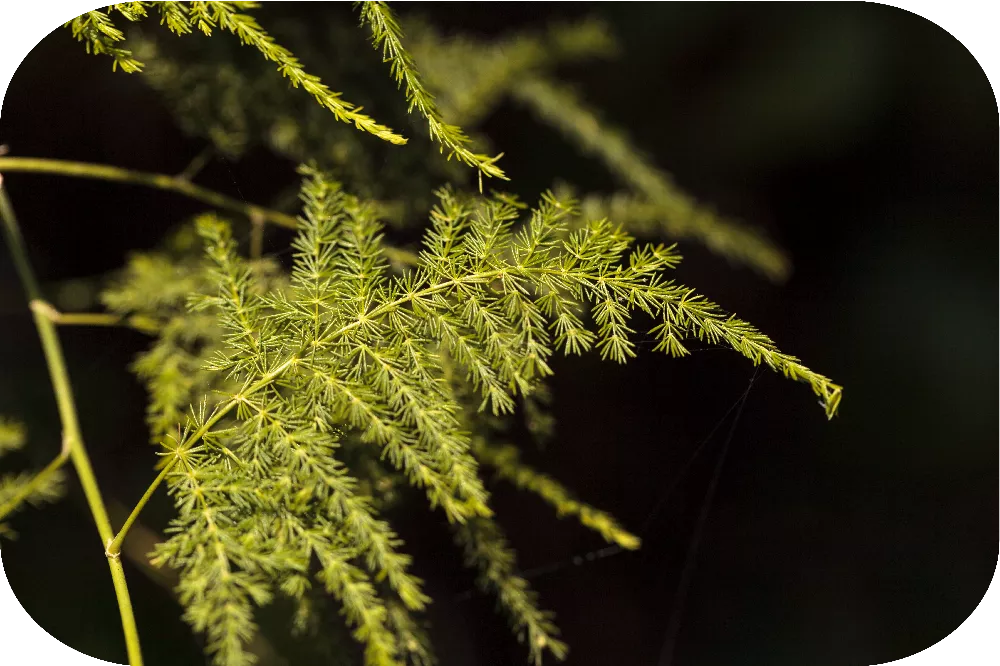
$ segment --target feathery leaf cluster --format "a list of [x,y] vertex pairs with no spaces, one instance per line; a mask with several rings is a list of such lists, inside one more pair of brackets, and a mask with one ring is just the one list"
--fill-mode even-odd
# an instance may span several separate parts
[[482,438],[473,439],[474,452],[481,462],[495,469],[498,477],[503,478],[519,488],[535,493],[554,508],[558,517],[575,516],[581,524],[597,532],[607,541],[628,550],[640,548],[640,539],[626,530],[609,514],[577,500],[570,491],[557,481],[521,462],[519,450],[514,445],[490,446]]
[[[185,225],[167,239],[159,251],[133,254],[122,271],[102,292],[101,299],[105,306],[125,318],[148,322],[148,328],[156,334],[150,349],[140,354],[131,368],[144,382],[149,393],[147,416],[152,442],[161,442],[185,422],[191,405],[198,404],[214,405],[229,386],[224,376],[205,367],[209,359],[223,347],[222,332],[214,312],[194,311],[187,307],[192,294],[210,294],[216,286],[210,267],[200,253],[200,240],[193,225]],[[277,263],[270,259],[252,261],[250,267],[261,288],[277,288],[287,280]]]
[[[513,90],[513,96],[580,145],[583,150],[600,158],[612,172],[621,178],[639,194],[649,211],[647,217],[659,218],[664,234],[674,238],[695,238],[716,253],[752,267],[775,280],[784,280],[789,271],[787,258],[757,231],[727,221],[679,190],[669,175],[657,168],[628,141],[623,132],[604,123],[567,88],[540,77],[532,78],[525,77]],[[624,224],[633,218],[629,214],[614,219]]]
[[[391,664],[424,652],[397,638],[404,623],[389,612],[393,598],[406,611],[419,611],[428,602],[395,533],[379,513],[375,487],[346,465],[348,452],[360,445],[371,460],[385,459],[453,523],[469,559],[528,642],[535,662],[543,650],[559,656],[565,652],[547,613],[537,609],[534,595],[518,575],[495,522],[478,468],[482,462],[621,547],[636,548],[639,542],[610,516],[573,498],[559,483],[523,465],[511,447],[497,448],[473,433],[476,418],[495,418],[514,413],[517,397],[531,397],[551,373],[552,354],[594,352],[620,363],[636,355],[633,314],[640,310],[656,319],[657,350],[683,356],[688,337],[729,345],[752,360],[811,384],[832,415],[840,389],[783,353],[754,328],[664,276],[680,259],[670,246],[633,247],[631,236],[605,219],[579,224],[574,204],[547,193],[533,210],[506,194],[479,197],[441,188],[417,266],[399,276],[390,274],[375,209],[314,168],[304,168],[303,209],[290,279],[262,286],[250,263],[239,256],[227,224],[212,215],[197,220],[212,268],[185,288],[196,293],[213,284],[218,291],[190,301],[196,315],[213,314],[221,327],[205,377],[179,389],[161,375],[149,376],[151,386],[175,392],[168,399],[154,392],[151,425],[165,441],[165,460],[174,465],[167,478],[179,512],[156,559],[181,570],[181,598],[193,627],[204,632],[219,665],[248,663],[243,645],[254,632],[253,609],[280,593],[299,601],[308,615],[306,594],[315,581],[342,604],[345,619],[365,646],[366,664]],[[191,397],[191,385],[214,387],[180,434],[166,426]],[[142,371],[169,366],[157,354],[163,349],[188,362],[168,322]],[[145,279],[162,280],[152,262],[133,262],[128,283],[143,292]],[[139,310],[142,298],[109,293],[108,304]],[[158,309],[177,307],[177,300],[164,296]]]
[[19,422],[4,418],[0,418],[0,455],[21,449],[23,447],[26,437],[24,426]]
[[471,152],[467,146],[470,140],[458,126],[446,123],[438,110],[433,97],[426,89],[417,70],[412,56],[402,45],[402,31],[390,8],[384,2],[374,1],[360,2],[362,23],[369,23],[375,48],[381,47],[384,59],[391,64],[391,72],[398,85],[405,87],[410,113],[415,107],[428,122],[430,139],[441,144],[442,152],[446,147],[450,151],[449,159],[453,156],[461,162],[477,168],[480,174],[480,192],[482,188],[482,175],[507,179],[503,172],[495,163],[500,156],[491,157]]
[[568,646],[557,638],[559,632],[553,621],[552,613],[538,609],[537,594],[531,589],[526,579],[518,574],[515,565],[516,555],[509,546],[502,531],[495,522],[477,519],[459,526],[455,531],[455,542],[463,548],[466,565],[478,569],[478,585],[496,595],[499,608],[507,615],[519,640],[528,645],[530,662],[537,665],[542,663],[544,655],[548,652],[561,661],[568,654]]
[[[56,501],[63,496],[65,477],[60,469],[44,470],[43,473],[25,472],[0,476],[0,537],[11,539],[16,537],[14,530],[3,521],[9,514],[21,508],[26,504],[37,506]],[[0,458],[8,453],[19,450],[24,446],[26,439],[25,427],[19,422],[0,417]]]
[[[287,49],[276,42],[247,11],[260,5],[255,2],[197,2],[185,3],[171,2],[131,2],[112,5],[107,9],[116,11],[129,21],[135,22],[147,17],[147,9],[155,8],[160,12],[161,22],[174,34],[180,36],[192,33],[196,29],[208,37],[216,28],[236,35],[242,44],[253,47],[267,60],[277,65],[279,72],[296,88],[301,87],[338,120],[393,144],[406,144],[406,139],[362,112],[362,108],[343,99],[341,93],[332,90],[316,76],[305,71],[298,59]],[[109,11],[95,10],[74,19],[66,24],[78,41],[84,42],[89,53],[111,55],[114,59],[114,66],[130,73],[141,71],[145,64],[136,59],[131,50],[116,45],[124,40],[124,33],[114,25]]]
[[121,67],[124,72],[131,73],[141,71],[143,64],[135,58],[130,50],[116,45],[125,39],[124,33],[115,26],[108,13],[99,10],[95,10],[75,18],[65,25],[71,29],[74,37],[79,41],[83,42],[88,53],[99,55],[106,54],[113,58],[113,68]]
[[[595,195],[583,197],[589,212],[601,212],[634,233],[697,241],[734,262],[748,265],[774,280],[783,280],[790,271],[788,259],[774,244],[755,229],[729,221],[684,192],[629,141],[623,132],[610,126],[568,89],[553,82],[553,69],[561,63],[612,57],[618,48],[607,26],[593,20],[553,25],[544,33],[522,32],[489,43],[460,36],[444,38],[427,26],[413,26],[409,52],[404,49],[398,24],[384,3],[360,3],[363,20],[369,23],[398,83],[405,87],[410,110],[417,109],[427,120],[433,142],[452,151],[461,162],[481,168],[493,159],[467,152],[465,134],[442,118],[474,129],[508,97],[522,104],[585,151],[598,157],[615,177],[632,189],[609,199]],[[268,146],[300,162],[323,155],[328,166],[340,165],[353,186],[356,177],[368,187],[375,175],[363,148],[350,133],[339,132],[307,114],[309,110],[289,109],[287,97],[273,87],[274,78],[263,71],[253,79],[235,69],[176,62],[148,40],[140,43],[150,62],[151,82],[172,101],[176,112],[190,131],[203,133],[229,155],[243,150],[250,135],[256,133],[268,138]],[[413,185],[414,165],[403,165],[407,183]],[[433,97],[426,91],[424,80],[438,93]],[[448,179],[460,179],[461,173],[447,172]],[[335,39],[343,42],[347,37],[337,31]],[[479,172],[504,178],[501,173]],[[378,180],[386,175],[379,169]]]
[[[724,346],[810,387],[831,419],[838,409],[842,388],[782,351],[761,331],[668,276],[681,259],[674,245],[636,244],[634,234],[694,239],[777,280],[788,272],[785,257],[761,234],[723,219],[679,189],[667,175],[551,76],[556,64],[612,55],[617,47],[607,27],[593,20],[484,42],[461,38],[443,39],[425,26],[414,31],[412,55],[403,45],[403,30],[384,2],[359,2],[360,15],[408,106],[428,123],[427,145],[478,171],[479,194],[462,190],[468,170],[448,170],[444,160],[382,180],[379,163],[348,125],[398,145],[406,140],[327,87],[249,15],[253,2],[127,2],[90,12],[66,24],[91,53],[110,55],[127,73],[143,70],[111,15],[136,23],[154,10],[172,34],[231,32],[320,104],[286,106],[272,76],[204,62],[189,67],[140,39],[140,53],[186,129],[236,155],[257,139],[303,165],[302,204],[289,271],[276,260],[241,256],[228,222],[209,212],[183,228],[158,251],[136,254],[103,294],[105,306],[155,339],[132,367],[149,389],[148,424],[162,459],[159,475],[117,536],[105,539],[109,560],[151,494],[164,479],[177,510],[153,561],[177,569],[184,617],[206,640],[206,648],[218,666],[251,665],[257,610],[281,596],[291,601],[293,631],[318,626],[325,597],[335,601],[368,666],[435,663],[420,613],[431,602],[389,517],[395,504],[418,492],[446,518],[481,586],[493,594],[535,664],[568,654],[553,620],[522,575],[493,511],[480,466],[485,466],[622,549],[637,549],[641,541],[609,514],[588,505],[556,480],[526,464],[503,431],[520,409],[527,431],[541,444],[552,436],[553,420],[547,409],[554,356],[592,353],[621,364],[637,356],[638,341],[653,337],[656,352],[685,357],[691,340]],[[492,156],[471,152],[472,139],[449,119],[475,129],[509,95],[592,154],[631,190],[611,196],[585,195],[581,206],[563,191],[544,193],[533,208],[508,193],[482,194],[482,175],[507,179]],[[67,448],[43,473],[0,478],[0,520],[24,501],[50,501],[60,494],[60,466],[70,453]],[[410,212],[430,209],[419,253],[412,255],[385,244],[380,217],[386,206],[371,195],[389,193]],[[23,445],[23,431],[0,420],[0,454]],[[429,181],[450,181],[427,197]]]
[[[542,121],[554,127],[586,153],[599,158],[614,176],[626,184],[648,210],[648,216],[657,221],[656,235],[697,240],[719,255],[750,266],[776,281],[786,278],[790,268],[784,254],[756,230],[726,220],[682,191],[667,173],[658,168],[630,142],[624,133],[605,122],[568,88],[555,83],[549,70],[560,61],[612,56],[617,49],[611,34],[598,23],[587,22],[574,26],[554,26],[545,40],[526,33],[491,44],[462,38],[443,39],[427,28],[413,48],[427,79],[437,88],[452,94],[441,102],[460,121],[472,126],[507,96],[527,107]],[[632,231],[641,231],[629,215],[612,218]]]

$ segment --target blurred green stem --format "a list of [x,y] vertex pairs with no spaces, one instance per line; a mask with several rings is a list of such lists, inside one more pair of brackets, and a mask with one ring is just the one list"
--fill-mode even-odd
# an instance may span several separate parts
[[[177,193],[221,209],[241,214],[249,218],[254,225],[252,254],[261,252],[260,225],[257,220],[295,230],[298,225],[296,218],[285,213],[234,199],[217,192],[191,183],[186,173],[176,176],[136,171],[108,165],[43,158],[15,157],[0,155],[0,172],[40,173],[135,184]],[[386,247],[383,252],[392,261],[406,265],[416,265],[418,260],[417,254],[398,248]]]
[[152,188],[174,192],[219,208],[251,217],[256,215],[273,224],[293,229],[298,226],[295,218],[287,214],[237,200],[192,183],[185,177],[135,171],[113,166],[90,163],[40,158],[0,156],[0,172],[22,172],[41,173],[143,185]]
[[116,326],[122,323],[122,317],[111,313],[63,313],[58,311],[54,311],[54,323],[61,325],[96,326]]
[[122,316],[114,313],[63,313],[44,301],[42,314],[50,319],[54,324],[62,326],[88,326],[107,327],[122,326],[134,329],[140,332],[155,335],[160,329],[160,324],[153,318],[141,315]]

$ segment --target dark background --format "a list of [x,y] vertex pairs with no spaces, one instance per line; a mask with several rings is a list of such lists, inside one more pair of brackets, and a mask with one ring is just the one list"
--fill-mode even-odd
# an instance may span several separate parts
[[[840,416],[828,423],[807,389],[766,372],[758,376],[737,420],[720,421],[753,377],[753,367],[733,353],[709,351],[674,361],[646,351],[624,368],[589,358],[558,361],[554,386],[559,435],[544,452],[527,457],[646,538],[641,552],[572,561],[602,547],[600,541],[568,521],[557,521],[537,499],[495,485],[497,512],[546,606],[553,610],[572,649],[568,664],[875,664],[908,656],[941,640],[974,611],[992,579],[998,555],[997,450],[997,104],[987,79],[970,53],[945,31],[911,13],[873,4],[634,4],[555,6],[528,4],[405,5],[402,14],[423,13],[439,26],[490,35],[550,18],[596,13],[610,21],[625,47],[620,60],[567,70],[565,76],[691,192],[725,212],[766,228],[793,257],[794,275],[776,287],[687,243],[678,277],[764,329],[789,351],[846,387]],[[178,172],[204,144],[183,136],[141,77],[112,73],[108,59],[87,57],[66,31],[57,30],[25,58],[3,102],[0,138],[15,155],[87,160],[161,172]],[[67,279],[99,275],[120,266],[131,249],[152,247],[173,223],[200,208],[188,200],[144,189],[34,175],[4,175],[39,276],[52,289]],[[21,539],[3,544],[3,565],[17,596],[35,619],[60,640],[99,658],[125,661],[112,587],[81,493],[75,486],[66,502],[13,519]],[[131,506],[151,479],[154,457],[143,424],[144,394],[125,366],[146,341],[128,330],[73,329],[61,332],[86,436],[104,494]],[[436,600],[429,614],[443,664],[521,664],[525,656],[486,597],[463,595],[470,583],[433,515],[399,525]],[[0,260],[0,413],[28,421],[31,448],[14,463],[43,464],[58,449],[59,425],[40,349],[7,253]],[[559,174],[586,187],[607,188],[609,175],[523,111],[505,104],[484,128],[501,150],[515,189],[532,198]],[[200,649],[168,594],[125,563],[148,664],[201,663]],[[257,152],[241,162],[210,167],[202,183],[261,203],[295,179],[288,164]],[[344,4],[265,9],[285,13],[349,12]],[[144,518],[161,527],[170,505],[160,496]],[[707,502],[711,476],[724,450],[726,455],[714,500]],[[697,539],[698,516],[708,507],[702,537]],[[677,594],[687,564],[688,593]]]

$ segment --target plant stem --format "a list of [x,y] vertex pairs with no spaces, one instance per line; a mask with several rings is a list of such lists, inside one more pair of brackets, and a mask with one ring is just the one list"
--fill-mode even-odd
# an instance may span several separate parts
[[79,473],[85,494],[103,543],[112,538],[113,534],[80,433],[78,419],[63,355],[54,324],[51,320],[48,311],[52,308],[41,299],[37,281],[28,262],[27,254],[14,213],[1,180],[0,182],[0,216],[3,220],[5,235],[16,267],[25,288],[48,366],[63,429],[63,448],[68,451]]
[[151,334],[157,333],[161,325],[153,318],[141,315],[122,316],[114,313],[62,313],[45,301],[38,300],[36,306],[44,316],[57,325],[82,326],[105,326],[109,327],[122,326],[132,328],[140,332]]
[[[24,287],[42,345],[56,398],[63,430],[63,452],[67,452],[74,465],[104,548],[111,542],[114,535],[84,443],[80,430],[73,394],[56,328],[48,313],[52,308],[42,299],[38,283],[31,268],[26,248],[0,174],[0,213],[5,237],[17,271]],[[108,556],[125,634],[126,645],[131,666],[141,666],[142,662],[138,637],[127,587],[120,561]]]
[[[212,190],[191,183],[187,168],[182,174],[175,176],[136,171],[108,165],[43,158],[13,157],[0,155],[0,171],[15,172],[40,173],[135,184],[177,193],[221,209],[239,213],[253,220],[257,219],[289,229],[296,229],[299,223],[293,216],[271,209],[234,199]],[[385,254],[390,260],[406,265],[416,265],[419,261],[417,255],[407,250],[385,247]],[[255,227],[253,233],[259,233]]]
[[0,156],[0,172],[26,172],[50,174],[136,184],[177,193],[222,209],[242,214],[248,217],[256,214],[272,224],[294,229],[299,225],[294,217],[280,212],[240,201],[192,183],[185,177],[136,171],[108,165],[40,158]]
[[177,178],[190,181],[203,169],[215,153],[214,147],[209,145],[194,157],[188,165],[181,172],[177,174]]
[[142,666],[143,662],[137,628],[122,564],[118,555],[107,556],[118,603],[126,645],[127,654],[130,666]]
[[118,533],[108,545],[106,551],[111,557],[116,557],[120,554],[121,544],[132,525],[138,517],[139,514],[160,484],[166,477],[176,462],[177,458],[174,458],[164,466],[160,473],[150,485],[130,514],[121,528]]
[[250,259],[260,259],[263,251],[264,218],[255,213],[250,216],[251,227],[250,244]]
[[61,325],[90,326],[108,326],[108,327],[121,325],[123,318],[113,313],[63,313],[57,311],[54,323]]
[[[63,445],[68,451],[78,475],[103,544],[114,535],[112,530],[80,431],[75,405],[63,355],[54,324],[41,311],[44,306],[44,301],[32,300],[30,304],[48,365],[63,428]],[[0,201],[4,201],[5,197],[0,190]]]

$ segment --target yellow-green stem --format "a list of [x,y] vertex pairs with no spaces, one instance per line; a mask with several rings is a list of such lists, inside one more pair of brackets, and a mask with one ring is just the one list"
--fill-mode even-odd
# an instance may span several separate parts
[[127,533],[152,495],[169,473],[178,458],[174,458],[165,465],[158,476],[154,479],[130,514],[117,534],[109,544],[106,549],[107,554],[112,557],[118,557],[121,548],[121,544]]
[[0,172],[19,172],[42,173],[142,185],[161,190],[171,191],[214,206],[250,217],[256,215],[271,223],[293,229],[298,226],[295,218],[287,214],[237,200],[192,183],[185,177],[136,171],[108,165],[40,158],[0,156]]
[[119,607],[126,644],[127,654],[130,666],[142,666],[143,662],[137,628],[122,564],[119,555],[108,556],[108,561]]
[[[0,176],[0,218],[12,258],[27,295],[50,375],[63,429],[63,451],[67,452],[75,468],[104,548],[112,541],[114,534],[81,434],[70,382],[56,328],[45,309],[52,309],[42,298],[37,281],[32,270],[16,218]],[[108,557],[125,634],[126,644],[131,666],[142,666],[138,635],[123,571],[117,558]]]
[[147,334],[156,334],[160,329],[160,324],[153,318],[142,315],[124,316],[112,313],[62,313],[46,301],[36,300],[33,308],[57,325],[82,326],[104,326],[108,327],[121,326],[128,327]]
[[[52,383],[63,428],[64,446],[68,449],[103,544],[113,537],[113,533],[80,431],[75,405],[64,359],[55,326],[39,309],[45,302],[33,299],[30,304],[35,322],[42,344]],[[0,202],[6,198],[0,189]]]
[[265,219],[256,213],[251,215],[250,220],[251,224],[250,247],[250,257],[253,259],[260,259],[263,252],[263,239]]
[[[134,184],[177,193],[221,209],[242,214],[253,221],[257,219],[286,228],[295,229],[299,226],[295,217],[275,210],[237,200],[190,182],[188,170],[177,176],[136,171],[108,165],[43,158],[15,157],[0,155],[0,171],[48,174]],[[418,255],[403,249],[387,247],[384,252],[390,260],[407,265],[417,265]],[[252,233],[260,235],[259,227],[255,226]]]
[[215,153],[214,147],[210,145],[197,154],[185,168],[181,172],[177,174],[177,178],[190,181],[204,168]]

